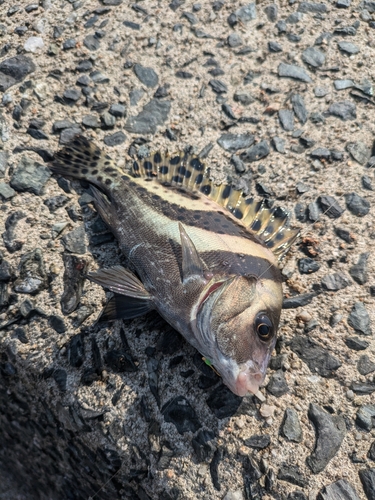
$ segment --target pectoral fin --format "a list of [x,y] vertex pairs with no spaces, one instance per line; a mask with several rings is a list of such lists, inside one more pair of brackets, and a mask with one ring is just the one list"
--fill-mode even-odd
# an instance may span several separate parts
[[141,299],[133,297],[115,294],[107,303],[103,309],[98,321],[109,321],[119,319],[132,319],[144,315],[154,308],[151,300],[147,299]]
[[179,221],[179,227],[181,240],[182,254],[182,279],[183,283],[187,282],[189,279],[194,278],[201,277],[203,280],[205,267],[192,241],[186,231],[183,225]]
[[115,293],[129,297],[131,297],[147,301],[152,301],[152,297],[138,278],[131,272],[121,266],[116,266],[106,269],[102,269],[98,271],[89,273],[87,277],[92,281]]

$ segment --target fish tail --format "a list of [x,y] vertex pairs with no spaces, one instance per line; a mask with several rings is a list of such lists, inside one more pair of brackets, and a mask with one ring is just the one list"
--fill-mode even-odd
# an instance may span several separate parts
[[78,135],[65,147],[56,153],[53,160],[50,164],[49,167],[54,173],[88,181],[106,192],[120,180],[123,173],[106,153],[100,150],[97,146],[82,135]]

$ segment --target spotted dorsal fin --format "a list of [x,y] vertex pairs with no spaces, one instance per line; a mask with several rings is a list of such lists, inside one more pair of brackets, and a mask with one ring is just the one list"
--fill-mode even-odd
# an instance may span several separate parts
[[289,228],[289,213],[279,208],[268,208],[264,200],[258,201],[250,197],[245,197],[243,191],[238,190],[227,184],[218,185],[208,177],[206,164],[197,156],[179,152],[173,154],[156,152],[149,157],[134,161],[132,167],[132,173],[134,177],[142,177],[152,179],[167,186],[179,187],[184,190],[208,197],[226,210],[242,225],[250,232],[256,235],[280,258],[285,254],[299,235],[299,229]]

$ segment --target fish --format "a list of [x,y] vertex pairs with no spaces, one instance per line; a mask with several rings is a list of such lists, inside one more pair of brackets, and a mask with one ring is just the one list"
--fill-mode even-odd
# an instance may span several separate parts
[[269,208],[265,200],[258,201],[228,184],[216,184],[209,176],[209,168],[198,156],[182,152],[172,153],[158,151],[141,160],[134,160],[129,170],[120,168],[108,155],[82,134],[56,153],[49,166],[54,174],[87,181],[90,186],[96,210],[118,240],[119,246],[129,263],[127,268],[121,266],[89,272],[88,278],[115,294],[104,307],[100,317],[101,321],[137,318],[154,309],[194,347],[200,352],[204,360],[219,373],[225,385],[237,395],[259,394],[259,388],[264,381],[271,354],[275,346],[283,299],[279,261],[298,237],[299,230],[291,227],[288,212],[280,208]]

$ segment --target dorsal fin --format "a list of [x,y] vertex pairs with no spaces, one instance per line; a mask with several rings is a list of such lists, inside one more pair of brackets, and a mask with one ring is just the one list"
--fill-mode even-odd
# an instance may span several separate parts
[[250,232],[260,237],[265,244],[280,258],[285,254],[299,235],[299,230],[289,227],[289,214],[278,207],[270,209],[266,205],[265,201],[257,201],[252,198],[246,197],[242,191],[238,190],[227,184],[216,185],[207,175],[207,168],[204,162],[197,156],[179,152],[173,154],[156,152],[150,156],[141,160],[134,161],[132,167],[132,173],[134,177],[144,177],[152,179],[165,185],[169,185],[206,196],[228,211]]

